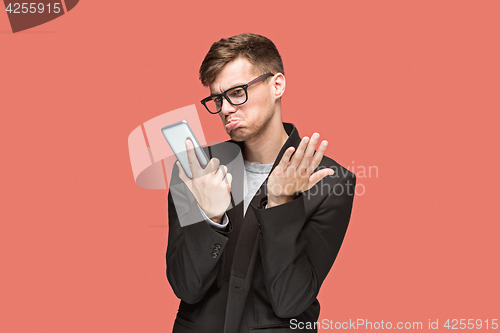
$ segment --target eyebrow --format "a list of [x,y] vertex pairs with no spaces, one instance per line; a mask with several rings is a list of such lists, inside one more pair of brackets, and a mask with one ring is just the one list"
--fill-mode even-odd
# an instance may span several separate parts
[[[248,83],[239,83],[235,84],[229,88],[228,88],[222,91],[226,91],[236,87],[245,85]],[[213,93],[211,90],[211,94],[210,96],[219,95],[223,92],[219,93]]]

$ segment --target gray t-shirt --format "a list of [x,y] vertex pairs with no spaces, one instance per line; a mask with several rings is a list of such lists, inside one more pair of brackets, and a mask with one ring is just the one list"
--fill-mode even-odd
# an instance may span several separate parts
[[260,164],[244,161],[245,172],[244,173],[244,216],[246,213],[246,211],[252,199],[255,195],[265,180],[272,169],[273,163],[267,164]]

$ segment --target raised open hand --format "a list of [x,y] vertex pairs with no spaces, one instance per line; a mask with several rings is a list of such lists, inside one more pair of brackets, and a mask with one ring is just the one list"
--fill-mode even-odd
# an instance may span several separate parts
[[320,137],[319,133],[314,133],[310,141],[308,137],[304,137],[301,141],[295,154],[291,157],[296,148],[290,146],[284,153],[280,162],[273,171],[269,177],[267,185],[268,195],[268,208],[291,201],[299,194],[309,189],[326,176],[334,174],[334,170],[330,168],[321,169],[314,173],[313,172],[318,166],[328,145],[328,141],[323,141],[315,154],[315,149]]

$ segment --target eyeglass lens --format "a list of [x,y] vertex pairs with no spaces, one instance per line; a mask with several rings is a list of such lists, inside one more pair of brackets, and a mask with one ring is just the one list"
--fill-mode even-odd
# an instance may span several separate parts
[[[246,102],[247,98],[246,90],[241,87],[236,87],[227,91],[226,94],[231,104],[236,105],[240,105]],[[222,107],[222,102],[223,97],[219,96],[209,100],[205,102],[206,106],[212,113],[216,113],[221,111]]]

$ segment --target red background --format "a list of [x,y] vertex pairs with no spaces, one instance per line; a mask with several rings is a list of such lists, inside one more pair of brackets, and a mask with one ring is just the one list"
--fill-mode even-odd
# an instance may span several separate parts
[[[275,42],[283,57],[288,88],[283,99],[283,120],[296,124],[302,137],[316,131],[331,143],[326,154],[356,172],[365,193],[356,197],[351,222],[341,252],[319,295],[322,306],[320,318],[338,321],[365,319],[372,321],[422,321],[425,328],[429,319],[444,321],[449,318],[500,319],[498,220],[498,133],[500,102],[500,1],[257,1],[247,2],[157,1],[138,2],[83,0],[68,14],[44,25],[16,34],[11,33],[6,12],[0,13],[0,106],[2,117],[1,143],[0,254],[0,332],[170,332],[178,303],[164,275],[167,228],[166,191],[141,189],[134,184],[126,140],[132,129],[159,114],[198,102],[209,93],[198,81],[197,69],[213,41],[243,32],[261,33]],[[207,142],[228,139],[217,116],[207,114],[198,106]],[[376,167],[379,174],[360,176],[360,168]]]

